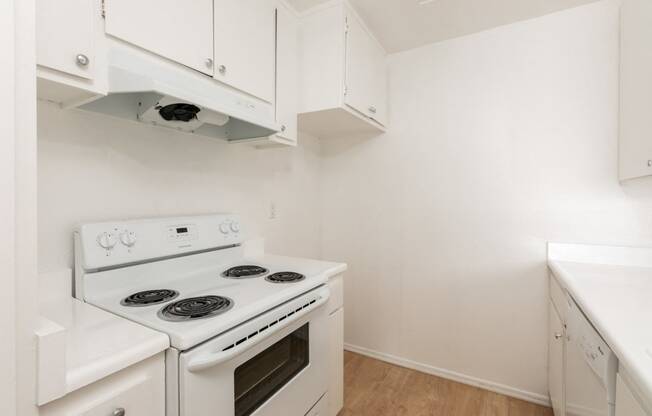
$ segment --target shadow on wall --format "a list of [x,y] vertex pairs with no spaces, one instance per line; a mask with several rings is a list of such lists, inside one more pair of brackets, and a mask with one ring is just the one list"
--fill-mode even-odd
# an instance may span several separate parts
[[339,137],[335,139],[331,139],[323,140],[322,144],[321,153],[322,156],[336,156],[347,152],[357,147],[366,145],[369,141],[378,140],[382,140],[387,137],[387,133],[380,134],[374,133],[368,133],[343,137]]

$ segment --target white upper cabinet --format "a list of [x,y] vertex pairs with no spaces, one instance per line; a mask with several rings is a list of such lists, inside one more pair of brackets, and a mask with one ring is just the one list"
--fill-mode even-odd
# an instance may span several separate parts
[[94,11],[93,2],[86,0],[36,0],[36,12],[37,64],[52,69],[86,79],[92,79],[95,65],[93,42],[94,35],[93,28],[93,15]]
[[349,4],[345,1],[334,1],[305,12],[301,17],[300,38],[300,80],[299,129],[323,138],[357,134],[377,134],[384,131],[387,124],[387,78],[386,53]]
[[355,14],[347,9],[346,20],[346,47],[345,102],[348,106],[383,125],[386,125],[386,86],[385,53],[378,43],[366,29]]
[[619,165],[620,180],[625,180],[652,174],[652,23],[652,0],[623,0],[621,15],[620,115],[620,134]]
[[179,2],[175,0],[105,0],[106,33],[164,57],[209,75],[213,75],[213,0],[194,0],[186,2]]
[[282,130],[276,136],[280,139],[296,145],[297,139],[298,83],[298,17],[285,4],[279,3],[277,8],[276,57],[276,119]]
[[214,36],[215,78],[237,89],[270,103],[274,102],[275,82],[275,22],[276,2],[272,0],[214,0]]

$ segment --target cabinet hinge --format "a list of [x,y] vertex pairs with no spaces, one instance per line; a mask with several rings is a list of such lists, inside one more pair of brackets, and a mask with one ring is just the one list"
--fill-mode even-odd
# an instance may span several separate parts
[[348,90],[348,89],[347,85],[345,85],[343,91],[343,93],[346,97]]
[[106,17],[105,2],[105,0],[101,0],[101,17],[104,18]]

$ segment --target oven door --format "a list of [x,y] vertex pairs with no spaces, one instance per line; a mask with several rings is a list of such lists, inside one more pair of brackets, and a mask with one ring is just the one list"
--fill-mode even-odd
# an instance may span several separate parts
[[325,304],[329,296],[328,288],[322,287],[284,304],[232,330],[180,355],[179,366],[180,416],[279,416],[304,416],[327,390],[328,327]]

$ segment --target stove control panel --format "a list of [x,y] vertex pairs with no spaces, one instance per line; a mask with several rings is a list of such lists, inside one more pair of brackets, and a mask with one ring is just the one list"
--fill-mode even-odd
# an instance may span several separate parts
[[133,247],[136,243],[137,240],[135,232],[125,229],[120,235],[120,239],[121,243],[128,247]]
[[113,233],[109,231],[110,232],[102,232],[98,234],[96,239],[99,246],[107,250],[109,250],[113,249],[117,242],[117,241]]
[[131,263],[136,263],[153,259],[241,244],[243,240],[239,218],[234,215],[220,214],[192,217],[181,217],[99,223],[81,225],[75,232],[75,252],[86,270],[94,270]]
[[221,233],[224,234],[236,233],[236,234],[240,232],[240,227],[239,223],[235,220],[232,219],[228,219],[226,220],[220,224],[219,228]]
[[193,240],[197,239],[198,234],[196,225],[194,224],[184,223],[186,224],[174,224],[167,227],[166,226],[168,239],[171,242],[176,243]]

